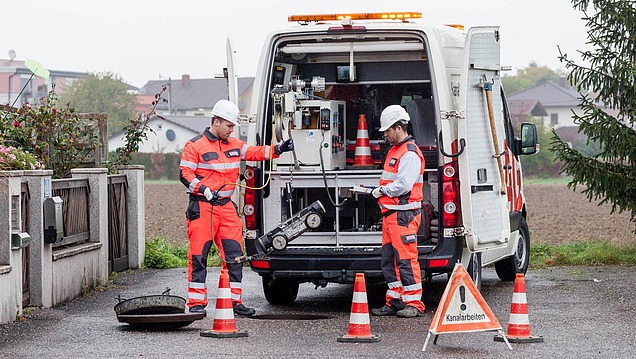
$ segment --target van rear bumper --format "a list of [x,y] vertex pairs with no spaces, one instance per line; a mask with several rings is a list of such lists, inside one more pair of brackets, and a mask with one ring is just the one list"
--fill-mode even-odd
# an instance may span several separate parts
[[[321,282],[354,283],[356,273],[364,272],[366,282],[383,282],[384,278],[381,269],[381,246],[356,246],[344,247],[289,247],[283,251],[275,252],[261,260],[255,260],[250,263],[251,269],[263,276],[264,275],[271,276],[276,279],[296,279],[300,282]],[[419,259],[422,275],[452,272],[456,262],[461,259],[462,249],[462,240],[453,238],[446,238],[436,246],[419,246]],[[254,244],[250,240],[245,240],[249,255]]]

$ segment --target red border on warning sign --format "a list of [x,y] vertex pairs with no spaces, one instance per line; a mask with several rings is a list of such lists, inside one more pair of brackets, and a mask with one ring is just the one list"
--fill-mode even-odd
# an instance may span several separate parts
[[[474,283],[462,265],[458,262],[455,266],[438,307],[436,311],[429,329],[432,334],[459,332],[471,332],[497,330],[502,330],[501,326]],[[463,280],[466,289],[465,296],[472,296],[486,316],[487,320],[473,323],[443,324],[444,319],[448,313],[450,307],[449,305],[458,289],[460,280]]]

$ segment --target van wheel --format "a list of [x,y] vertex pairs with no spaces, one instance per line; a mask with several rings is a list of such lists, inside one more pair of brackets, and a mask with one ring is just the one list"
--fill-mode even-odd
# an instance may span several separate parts
[[466,269],[471,278],[479,291],[481,291],[482,277],[481,253],[472,253],[468,265]]
[[519,224],[519,237],[516,252],[511,256],[503,259],[495,263],[496,272],[499,278],[503,281],[514,281],[517,273],[526,273],[528,267],[530,254],[530,241],[529,230],[525,219],[522,217]]
[[271,275],[262,275],[262,281],[265,298],[270,304],[279,305],[283,305],[292,304],[297,297],[299,287],[299,283],[297,280],[289,279],[273,279]]

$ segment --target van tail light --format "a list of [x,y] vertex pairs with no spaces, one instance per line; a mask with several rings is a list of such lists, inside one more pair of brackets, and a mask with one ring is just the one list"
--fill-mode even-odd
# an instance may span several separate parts
[[442,212],[441,210],[442,218],[442,224],[444,228],[448,228],[457,227],[459,224],[460,213],[459,182],[459,176],[457,168],[457,162],[454,161],[447,164],[442,167]]
[[256,215],[257,217],[255,190],[250,188],[256,188],[256,180],[255,171],[253,167],[247,166],[244,172],[244,176],[247,187],[245,190],[243,212],[245,220],[245,223],[247,230],[256,230]]

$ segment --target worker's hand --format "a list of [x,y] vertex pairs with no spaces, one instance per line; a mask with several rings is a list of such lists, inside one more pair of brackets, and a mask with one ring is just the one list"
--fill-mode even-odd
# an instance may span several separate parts
[[208,188],[207,187],[204,191],[204,195],[206,199],[206,200],[210,201],[215,197],[211,190]]
[[293,139],[287,139],[274,147],[274,152],[275,154],[280,156],[281,154],[285,152],[292,151],[294,148],[294,144]]
[[372,197],[378,198],[384,195],[384,189],[382,186],[378,186],[373,189],[371,193],[374,196]]

